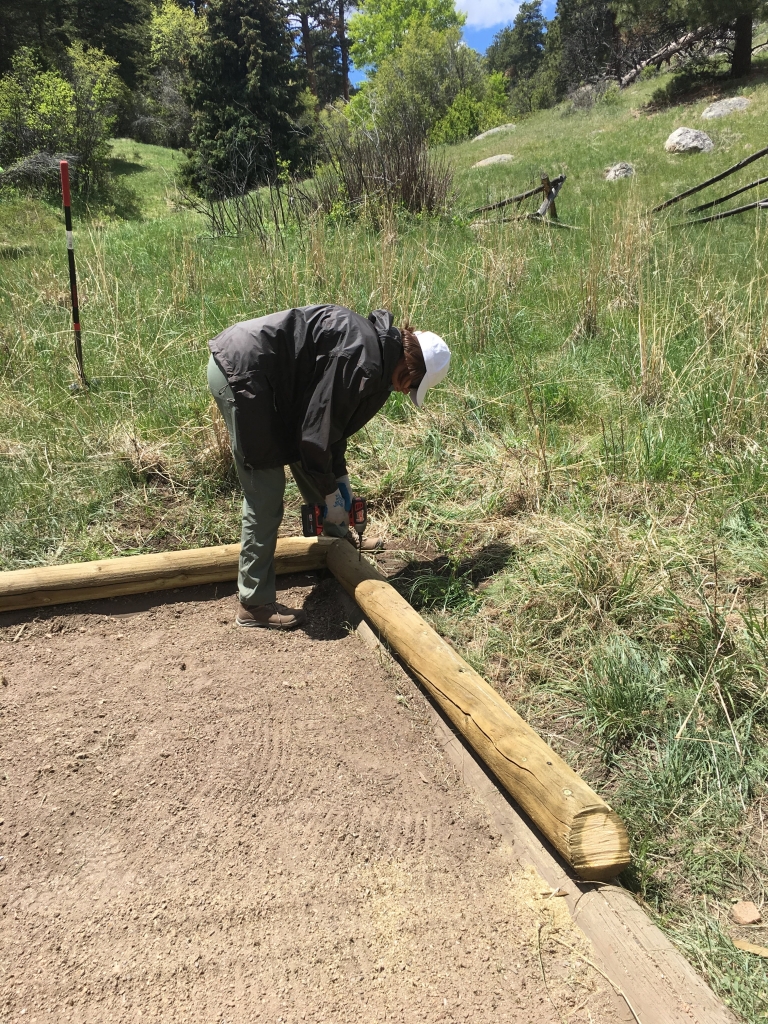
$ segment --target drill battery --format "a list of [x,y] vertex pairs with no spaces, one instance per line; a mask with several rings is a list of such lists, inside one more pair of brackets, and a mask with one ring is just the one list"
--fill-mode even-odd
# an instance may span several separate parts
[[[315,504],[311,505],[303,504],[301,508],[302,530],[305,537],[321,536],[323,532],[323,518],[324,506]],[[367,505],[365,499],[360,497],[353,497],[352,506],[349,513],[349,526],[361,539],[367,524]]]

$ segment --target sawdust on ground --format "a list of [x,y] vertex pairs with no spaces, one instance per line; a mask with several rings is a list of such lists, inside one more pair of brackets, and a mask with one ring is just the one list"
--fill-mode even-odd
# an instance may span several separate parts
[[281,600],[309,610],[307,629],[288,635],[234,628],[233,588],[220,586],[0,616],[0,998],[0,1022],[315,1022],[444,1021],[611,1024],[619,1019],[609,984],[587,964],[589,946],[538,876],[524,871],[440,752],[419,691],[346,629],[339,590],[333,579],[304,576],[284,580]]

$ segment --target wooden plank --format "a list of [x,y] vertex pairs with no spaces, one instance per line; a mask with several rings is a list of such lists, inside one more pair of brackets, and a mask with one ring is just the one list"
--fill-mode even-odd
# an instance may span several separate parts
[[687,211],[690,214],[698,213],[722,204],[733,198],[762,184],[768,182],[768,177],[762,177],[733,191],[724,196],[692,208]]
[[678,226],[709,223],[723,219],[754,209],[763,209],[768,208],[768,199],[760,199],[760,200],[710,216],[681,222],[674,226]]
[[653,208],[651,212],[656,213],[696,193],[747,166],[754,161],[768,154],[768,147],[765,147],[715,176],[673,197],[659,205]]
[[[504,793],[456,733],[439,709],[428,703],[428,712],[441,748],[466,785],[483,804],[503,838],[511,845],[521,866],[535,868],[553,892],[560,891],[572,916],[595,950],[595,962],[625,1001],[622,1020],[644,1024],[737,1024],[737,1018],[712,991],[627,891],[617,886],[593,885],[574,878],[567,865]],[[367,646],[386,652],[367,623],[363,621],[356,626],[358,634]]]
[[[0,573],[0,611],[16,610],[206,584],[237,579],[240,544],[229,545],[100,560],[90,562],[26,569]],[[275,558],[276,573],[283,574],[324,568],[328,549],[335,542],[330,538],[301,538],[279,538]]]
[[495,690],[424,621],[367,560],[359,560],[351,546],[342,541],[333,545],[328,554],[328,567],[370,620],[443,709],[447,716],[536,824],[581,877],[594,880],[613,878],[630,863],[628,837],[619,816],[559,757]]
[[[487,212],[499,209],[513,203],[518,203],[543,191],[542,184],[527,191],[489,205],[477,208],[469,212],[468,216],[473,216],[480,213]],[[560,176],[551,182],[552,186],[563,183],[564,176]]]

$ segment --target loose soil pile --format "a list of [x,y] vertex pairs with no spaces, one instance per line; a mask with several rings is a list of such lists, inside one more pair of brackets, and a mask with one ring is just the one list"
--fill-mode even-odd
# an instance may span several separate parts
[[605,981],[585,963],[591,949],[538,877],[523,871],[438,749],[421,694],[343,626],[346,613],[335,580],[306,576],[284,580],[280,600],[309,610],[307,629],[289,635],[235,628],[233,587],[211,587],[0,617],[0,971],[0,1020],[102,1022],[399,1021],[548,1022],[555,1020],[608,1024],[623,1018]]

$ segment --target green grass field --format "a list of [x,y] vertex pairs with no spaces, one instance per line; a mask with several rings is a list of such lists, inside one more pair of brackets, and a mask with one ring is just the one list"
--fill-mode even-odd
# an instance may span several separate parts
[[[683,204],[653,218],[650,207],[766,145],[768,86],[760,80],[740,90],[752,100],[748,112],[708,123],[699,116],[711,96],[653,114],[642,112],[659,78],[582,112],[544,111],[507,133],[450,149],[458,193],[452,217],[420,218],[392,215],[376,226],[343,218],[316,219],[263,245],[250,238],[210,238],[202,219],[178,207],[172,179],[179,155],[120,139],[113,148],[120,189],[112,207],[82,211],[76,225],[86,369],[99,383],[92,393],[75,395],[63,228],[58,210],[42,203],[10,198],[0,204],[0,560],[3,569],[233,541],[238,537],[240,499],[205,384],[206,341],[229,323],[288,306],[330,300],[364,311],[380,306],[446,337],[455,355],[451,375],[418,414],[399,396],[351,445],[351,475],[391,536],[432,541],[445,555],[432,565],[414,562],[399,584],[407,595],[624,817],[633,842],[634,865],[624,880],[723,997],[749,1022],[768,1018],[766,962],[735,949],[727,935],[728,906],[739,897],[763,901],[768,874],[763,844],[768,752],[768,339],[765,211],[704,226],[681,226]],[[529,187],[543,171],[569,175],[557,205],[561,220],[581,230],[567,232],[524,222],[473,221],[467,211]],[[712,154],[670,156],[662,148],[667,135],[679,125],[706,128],[716,146]],[[766,173],[762,160],[700,198],[702,202]],[[635,179],[608,184],[603,168],[622,159],[636,165]],[[514,161],[473,170],[474,161],[503,151]],[[298,531],[298,492],[289,487],[287,517]]]

